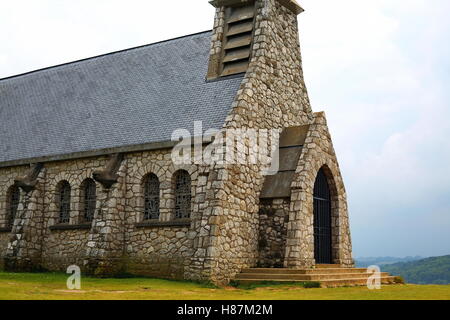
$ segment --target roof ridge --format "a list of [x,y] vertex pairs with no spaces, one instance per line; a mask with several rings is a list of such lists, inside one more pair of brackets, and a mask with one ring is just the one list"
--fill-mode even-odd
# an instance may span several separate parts
[[15,78],[43,71],[60,67],[81,62],[111,55],[125,52],[155,45],[169,42],[185,38],[202,34],[211,32],[211,30],[204,31],[186,35],[168,39],[155,42],[148,44],[128,48],[110,52],[90,57],[72,61],[59,64],[30,71],[10,76],[4,78],[0,78],[0,82],[5,80],[9,80]]

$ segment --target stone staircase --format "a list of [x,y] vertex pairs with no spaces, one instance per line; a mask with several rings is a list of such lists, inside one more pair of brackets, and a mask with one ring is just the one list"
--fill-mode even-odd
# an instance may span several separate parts
[[[314,268],[309,269],[259,268],[253,268],[245,269],[235,277],[234,281],[243,284],[270,282],[290,283],[293,282],[320,282],[322,287],[362,286],[367,285],[368,278],[371,274],[367,273],[367,269],[363,268],[345,268],[338,265],[318,265]],[[383,272],[381,274],[381,284],[394,284],[396,277],[388,275],[390,274]]]

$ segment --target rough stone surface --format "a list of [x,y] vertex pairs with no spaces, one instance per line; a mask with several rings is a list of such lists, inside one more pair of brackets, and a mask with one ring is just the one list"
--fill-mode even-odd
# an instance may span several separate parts
[[290,199],[274,199],[272,200],[262,200],[260,205],[259,216],[259,237],[258,248],[259,254],[258,267],[265,268],[282,268],[284,265],[284,261],[287,236],[287,228],[289,217],[289,211]]

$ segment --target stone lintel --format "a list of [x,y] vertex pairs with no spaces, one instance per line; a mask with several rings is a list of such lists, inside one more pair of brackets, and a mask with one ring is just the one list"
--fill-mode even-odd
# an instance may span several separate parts
[[[225,6],[227,7],[234,6],[244,5],[255,1],[253,0],[213,0],[208,2],[210,3],[210,4],[217,8]],[[303,12],[304,10],[297,2],[296,0],[276,0],[278,1],[284,6],[290,10],[297,15]]]
[[173,227],[189,227],[191,224],[191,219],[177,219],[179,220],[165,221],[164,222],[157,220],[150,220],[137,223],[134,225],[138,228],[144,228]]
[[60,230],[58,231],[73,230],[90,230],[91,228],[91,224],[89,223],[90,224],[85,224],[69,225],[63,224],[51,226],[48,228],[52,231],[55,231]]

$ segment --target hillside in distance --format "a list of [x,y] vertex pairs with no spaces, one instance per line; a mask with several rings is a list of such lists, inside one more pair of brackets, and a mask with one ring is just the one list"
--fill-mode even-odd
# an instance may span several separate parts
[[402,276],[407,283],[416,284],[450,284],[450,255],[446,255],[448,256],[432,257],[416,261],[402,262],[392,264],[380,265],[382,272],[388,272],[396,276]]
[[420,260],[425,258],[426,257],[417,256],[411,257],[413,256],[403,257],[404,258],[398,257],[393,257],[387,256],[389,257],[360,257],[355,259],[356,267],[361,268],[366,268],[372,265],[387,265],[402,262],[407,262]]

